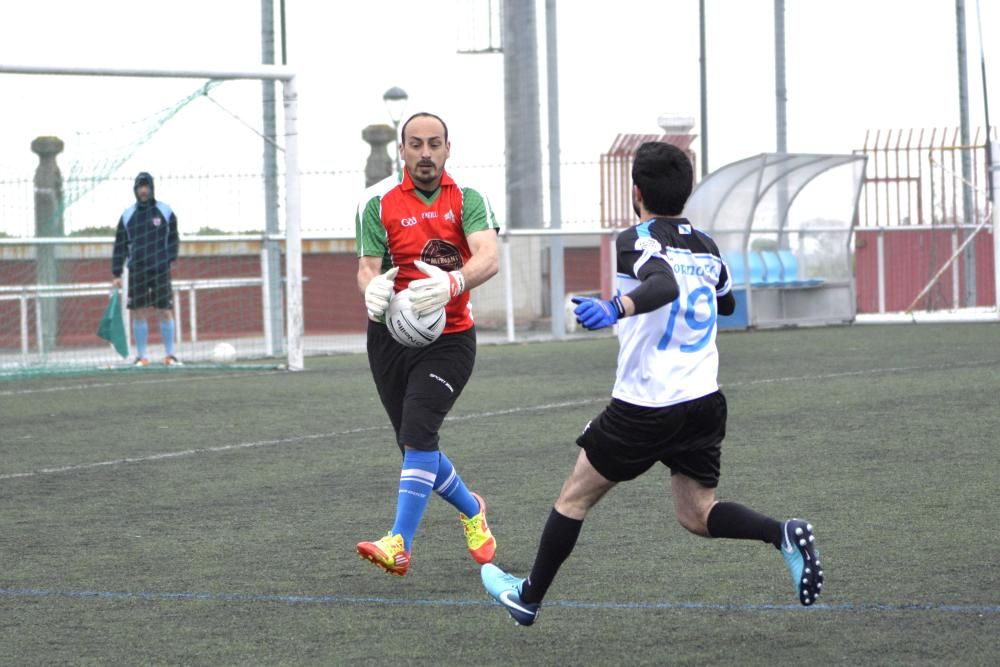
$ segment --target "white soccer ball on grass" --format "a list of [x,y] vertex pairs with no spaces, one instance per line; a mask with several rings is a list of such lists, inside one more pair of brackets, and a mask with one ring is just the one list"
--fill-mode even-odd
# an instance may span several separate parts
[[405,289],[393,295],[385,314],[385,321],[390,333],[395,340],[404,346],[417,348],[426,346],[435,341],[443,332],[446,322],[446,313],[443,307],[419,318],[411,309],[411,293],[409,289]]
[[220,364],[230,364],[236,362],[237,354],[235,347],[231,344],[226,342],[219,342],[213,349],[211,356],[213,362]]

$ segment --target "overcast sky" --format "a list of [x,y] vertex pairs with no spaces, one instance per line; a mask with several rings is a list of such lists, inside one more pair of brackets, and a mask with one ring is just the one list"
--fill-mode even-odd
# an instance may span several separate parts
[[[460,6],[474,0],[327,2],[286,1],[289,65],[300,73],[300,129],[303,170],[361,170],[368,151],[359,134],[364,125],[388,120],[381,93],[396,84],[410,93],[408,111],[431,110],[450,123],[453,165],[495,165],[503,162],[503,80],[501,55],[458,55]],[[959,124],[955,0],[790,0],[786,1],[788,120],[788,149],[794,152],[847,152],[861,147],[867,128],[955,127]],[[594,163],[619,132],[655,133],[657,116],[668,111],[698,117],[698,0],[617,0],[613,2],[560,2],[558,35],[562,160]],[[181,0],[147,5],[123,0],[7,2],[0,26],[0,63],[95,63],[184,68],[256,64],[260,59],[260,7],[256,0]],[[710,164],[713,168],[775,147],[773,0],[707,0]],[[110,130],[120,144],[129,145],[140,131],[124,124],[177,101],[200,85],[197,81],[101,82],[0,75],[5,111],[0,133],[1,175],[32,173],[35,162],[27,147],[34,135]],[[141,154],[146,165],[161,172],[259,170],[260,141],[212,104],[200,99],[172,121],[185,140],[150,141]],[[969,87],[973,126],[983,125],[976,1],[968,0]],[[259,128],[258,85],[227,84],[212,93],[228,108]],[[1000,0],[980,0],[992,80],[1000,76]],[[592,210],[598,181],[588,171],[569,167],[564,198],[581,198]],[[355,175],[336,180],[335,192],[307,192],[306,198],[330,197],[339,210],[356,197]],[[544,2],[538,1],[539,34],[544,37]],[[541,89],[544,98],[544,43],[540,43]],[[990,91],[1000,117],[1000,93],[994,84]],[[587,215],[564,203],[570,217]],[[503,192],[490,192],[495,202],[502,203]],[[73,158],[68,147],[62,168]]]

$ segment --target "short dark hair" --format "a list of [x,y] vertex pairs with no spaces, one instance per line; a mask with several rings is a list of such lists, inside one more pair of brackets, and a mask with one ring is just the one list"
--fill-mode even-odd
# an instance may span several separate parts
[[687,154],[676,146],[657,141],[643,143],[636,152],[632,167],[632,181],[639,188],[645,209],[650,213],[673,216],[681,214],[693,187],[693,167]]
[[401,132],[400,140],[405,142],[405,133],[407,125],[414,119],[420,117],[430,117],[439,121],[442,125],[444,129],[444,138],[447,143],[448,139],[448,128],[444,120],[435,114],[427,112],[419,112],[414,114],[403,124]]

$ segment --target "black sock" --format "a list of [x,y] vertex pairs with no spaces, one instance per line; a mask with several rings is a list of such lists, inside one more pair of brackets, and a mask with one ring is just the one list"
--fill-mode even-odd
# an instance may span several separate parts
[[522,586],[521,599],[528,604],[541,602],[557,573],[561,565],[572,552],[582,527],[583,521],[566,517],[553,508],[548,518],[542,534],[534,563],[530,575]]
[[709,534],[712,538],[758,539],[764,542],[780,546],[782,538],[780,522],[739,504],[730,502],[718,502],[711,509],[706,521]]

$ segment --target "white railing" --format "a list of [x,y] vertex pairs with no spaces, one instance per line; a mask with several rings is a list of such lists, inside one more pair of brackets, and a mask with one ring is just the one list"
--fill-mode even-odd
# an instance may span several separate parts
[[[103,296],[109,293],[109,283],[76,283],[70,284],[0,285],[0,301],[20,301],[20,339],[22,356],[27,357],[30,353],[30,302],[34,300],[34,312],[37,350],[44,350],[44,319],[42,313],[42,299],[53,298]],[[181,279],[172,281],[174,297],[175,336],[178,343],[183,342],[183,324],[181,303],[178,297],[182,291],[188,294],[188,321],[190,342],[198,342],[198,332],[197,295],[199,291],[264,286],[263,278],[242,278],[212,279]]]

